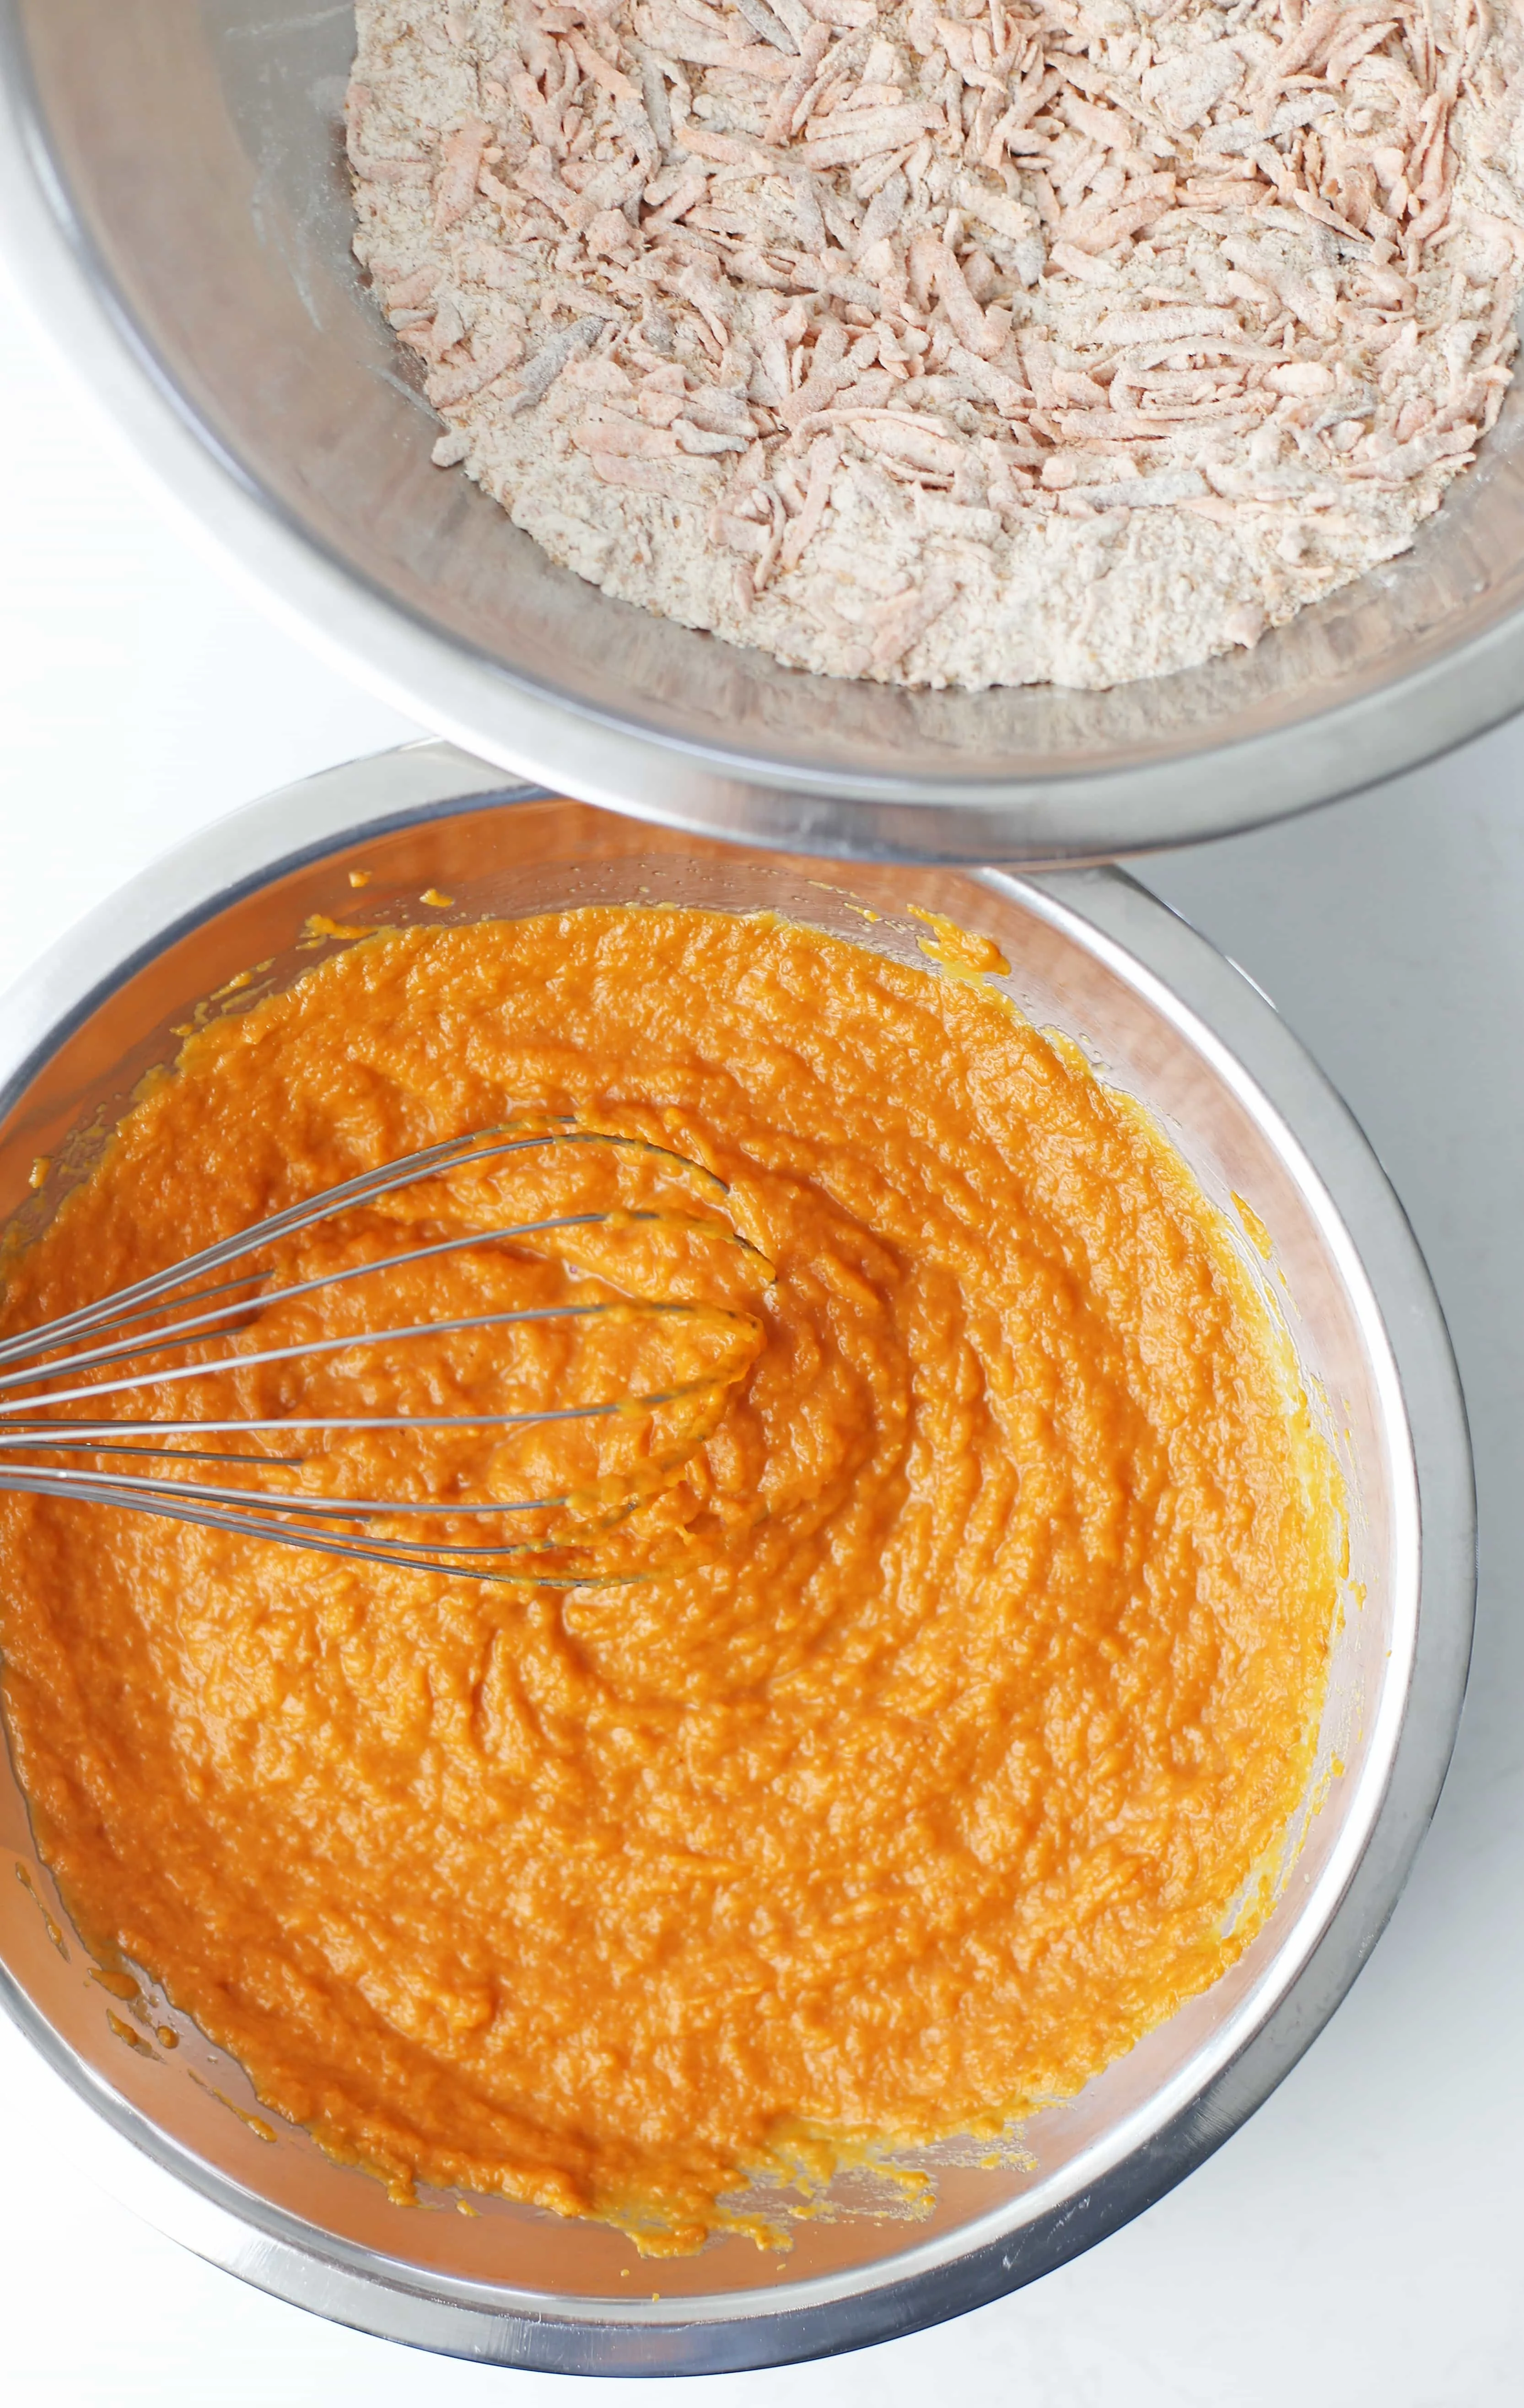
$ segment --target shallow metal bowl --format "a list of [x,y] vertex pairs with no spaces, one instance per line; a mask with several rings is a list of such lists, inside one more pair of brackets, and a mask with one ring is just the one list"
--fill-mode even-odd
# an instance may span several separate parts
[[[0,1765],[0,2000],[55,2071],[64,2147],[191,2248],[283,2297],[381,2335],[446,2351],[548,2369],[648,2373],[739,2368],[849,2348],[948,2316],[1041,2274],[1126,2222],[1206,2157],[1265,2097],[1332,2012],[1388,1915],[1438,1793],[1459,1715],[1473,1617],[1473,1495],[1463,1414],[1444,1325],[1413,1237],[1364,1140],[1316,1069],[1250,982],[1143,890],[1114,871],[1070,871],[1039,882],[992,871],[864,869],[846,874],[812,861],[697,843],[574,804],[494,791],[480,764],[431,744],[336,772],[253,806],[167,857],[68,937],[0,1007],[0,1224],[41,1224],[196,1005],[254,960],[294,979],[315,960],[309,914],[343,922],[355,907],[346,871],[364,866],[367,920],[466,920],[640,896],[739,910],[766,906],[919,965],[910,900],[994,935],[1014,967],[1003,987],[1028,1016],[1082,1044],[1101,1076],[1151,1109],[1229,1217],[1244,1198],[1270,1238],[1268,1261],[1243,1240],[1244,1259],[1280,1305],[1349,1488],[1351,1562],[1318,1764],[1277,1906],[1239,1964],[1073,2100],[1029,2121],[1025,2171],[932,2152],[937,2203],[926,2223],[885,2223],[857,2212],[803,2225],[785,2262],[736,2239],[646,2271],[611,2230],[486,2200],[478,2218],[391,2206],[376,2182],[331,2163],[298,2131],[261,2137],[248,2082],[162,2000],[137,2029],[102,1988],[36,1853],[21,1792]],[[172,2054],[153,2044],[158,2023],[180,2031]]]
[[311,639],[419,720],[501,766],[649,819],[838,855],[988,860],[1076,859],[1189,840],[1288,813],[1416,763],[1496,722],[1524,702],[1524,396],[1512,396],[1482,458],[1406,554],[1245,652],[1183,673],[1093,694],[1045,688],[933,695],[806,675],[613,601],[550,561],[464,478],[430,466],[434,421],[355,266],[339,115],[354,35],[346,0],[0,0],[0,242],[66,353],[175,494]]

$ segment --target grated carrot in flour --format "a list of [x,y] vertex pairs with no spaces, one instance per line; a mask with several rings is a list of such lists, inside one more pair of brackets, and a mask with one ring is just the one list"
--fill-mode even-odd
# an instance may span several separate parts
[[347,111],[361,258],[445,425],[434,457],[474,477],[554,559],[618,596],[811,670],[941,687],[1041,681],[1092,688],[1184,667],[1242,644],[1404,550],[1493,423],[1511,373],[1524,239],[1524,24],[1489,0],[358,0],[359,48]]

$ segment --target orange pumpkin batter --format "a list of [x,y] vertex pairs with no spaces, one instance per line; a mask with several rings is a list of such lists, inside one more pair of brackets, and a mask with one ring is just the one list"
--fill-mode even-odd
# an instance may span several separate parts
[[[506,1349],[444,1339],[348,1368],[381,1402],[650,1390],[668,1372],[717,1384],[654,1420],[552,1425],[512,1441],[346,1439],[297,1477],[349,1494],[578,1495],[535,1531],[668,1568],[633,1584],[552,1589],[344,1564],[119,1512],[0,1498],[0,1601],[9,1725],[42,1844],[83,1925],[149,1972],[249,2070],[261,2100],[407,2193],[416,2178],[613,2219],[653,2249],[690,2249],[728,2222],[749,2172],[1005,2126],[1035,2101],[1072,2092],[1230,1962],[1268,1908],[1262,1869],[1308,1786],[1336,1591],[1335,1480],[1275,1333],[1218,1220],[1157,1129],[975,981],[913,969],[770,917],[596,907],[559,917],[378,935],[194,1039],[11,1277],[1,1322],[14,1327],[74,1305],[410,1148],[537,1112],[652,1140],[718,1172],[730,1193],[631,1148],[549,1150],[396,1197],[290,1250],[280,1278],[548,1211],[627,1207],[657,1220],[459,1254],[270,1310],[238,1342],[364,1327],[379,1287],[394,1321],[573,1297],[709,1300],[729,1317],[548,1324]],[[354,1398],[328,1368],[239,1373],[246,1408]]]

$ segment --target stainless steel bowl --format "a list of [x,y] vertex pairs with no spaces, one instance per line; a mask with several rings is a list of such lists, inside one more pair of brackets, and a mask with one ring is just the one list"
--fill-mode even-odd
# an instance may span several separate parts
[[354,36],[350,7],[309,0],[0,0],[0,241],[61,346],[181,502],[311,640],[415,717],[494,763],[654,821],[841,856],[995,860],[1076,859],[1186,841],[1284,815],[1410,766],[1497,722],[1524,702],[1524,395],[1512,397],[1479,465],[1405,555],[1244,654],[1099,695],[1048,688],[926,695],[804,675],[611,601],[546,559],[475,487],[429,465],[431,418],[354,266],[338,115]]
[[[763,904],[915,962],[910,899],[993,933],[1014,966],[1006,987],[1026,1013],[1078,1039],[1101,1073],[1158,1114],[1214,1197],[1245,1197],[1273,1240],[1268,1268],[1244,1241],[1244,1259],[1282,1302],[1308,1385],[1344,1462],[1352,1510],[1350,1582],[1301,1843],[1272,1914],[1239,1966],[1067,2104],[1030,2121],[1028,2170],[989,2169],[936,2152],[937,2208],[927,2224],[886,2224],[855,2214],[804,2226],[784,2267],[736,2240],[629,2280],[630,2247],[610,2231],[495,2202],[473,2220],[390,2206],[380,2186],[285,2128],[273,2145],[239,2118],[256,2104],[241,2073],[184,2024],[175,2053],[150,2057],[126,2045],[35,1850],[21,1793],[0,1766],[0,1843],[26,1878],[0,1877],[0,1999],[57,2075],[63,2147],[191,2248],[267,2289],[358,2328],[441,2350],[544,2369],[646,2373],[740,2368],[848,2348],[949,2316],[1054,2268],[1141,2211],[1212,2151],[1265,2097],[1330,2014],[1386,1921],[1434,1804],[1459,1715],[1473,1619],[1473,1505],[1464,1416],[1440,1312],[1409,1227],[1365,1141],[1317,1070],[1249,982],[1143,890],[1114,871],[1070,871],[1038,882],[994,871],[855,870],[852,892],[884,915],[870,930],[819,861],[735,852],[536,795],[496,793],[480,764],[431,744],[336,772],[257,804],[168,856],[69,936],[0,1007],[0,1221],[44,1215],[195,1004],[256,958],[299,976],[307,916],[352,910],[347,868],[367,867],[366,913],[407,922],[425,890],[451,895],[459,920],[643,895],[742,909]],[[28,1182],[39,1154],[56,1167],[39,1194]]]

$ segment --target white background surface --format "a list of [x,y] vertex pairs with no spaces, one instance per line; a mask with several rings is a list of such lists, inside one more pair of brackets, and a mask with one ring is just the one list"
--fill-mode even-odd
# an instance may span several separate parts
[[[1270,2103],[1207,2167],[1130,2229],[1045,2282],[956,2324],[841,2361],[638,2393],[653,2408],[921,2408],[925,2401],[986,2408],[1516,2408],[1524,2399],[1524,1627],[1517,1569],[1524,1532],[1524,725],[1371,795],[1291,826],[1148,864],[1147,880],[1255,975],[1340,1084],[1387,1163],[1424,1244],[1450,1320],[1473,1415],[1481,1500],[1483,1575],[1477,1654],[1459,1751],[1434,1830],[1387,1936],[1335,2021]],[[0,297],[0,986],[10,982],[73,919],[180,837],[280,782],[419,732],[312,662],[222,582]],[[7,2408],[341,2408],[593,2406],[617,2390],[423,2358],[322,2324],[208,2269],[86,2187],[58,2153],[50,2077],[8,2029],[0,2030],[0,2399]]]

